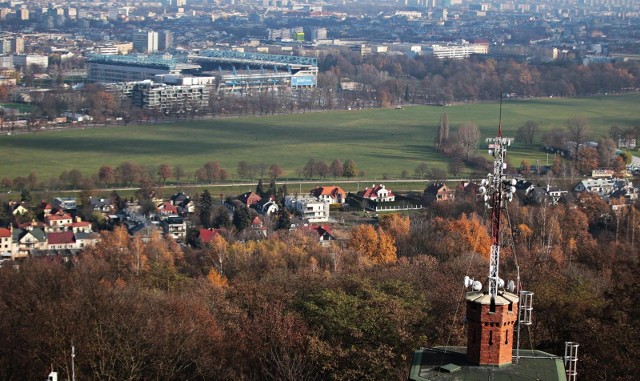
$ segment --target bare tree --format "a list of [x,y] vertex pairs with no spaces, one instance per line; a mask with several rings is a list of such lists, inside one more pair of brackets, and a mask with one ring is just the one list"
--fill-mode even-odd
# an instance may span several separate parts
[[457,141],[462,149],[462,153],[464,154],[465,160],[469,158],[471,152],[475,150],[479,141],[480,133],[477,124],[463,124],[459,126],[457,133]]
[[566,122],[566,125],[568,133],[568,137],[574,147],[574,166],[578,164],[580,152],[579,148],[581,144],[585,142],[589,138],[590,132],[588,121],[583,117],[573,117]]
[[531,146],[535,137],[539,131],[539,125],[536,121],[528,120],[525,124],[518,129],[517,136],[518,140],[523,141],[527,146]]

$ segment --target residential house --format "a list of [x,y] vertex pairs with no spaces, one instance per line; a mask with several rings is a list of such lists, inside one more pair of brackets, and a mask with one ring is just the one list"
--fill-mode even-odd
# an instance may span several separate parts
[[86,221],[82,221],[80,217],[77,217],[75,222],[73,222],[70,224],[66,225],[66,228],[74,233],[74,234],[79,233],[91,233],[92,231],[92,225],[90,222]]
[[178,211],[178,207],[168,201],[163,201],[158,207],[158,213],[162,216],[176,216],[179,214]]
[[90,198],[89,201],[91,207],[93,211],[101,212],[107,214],[111,214],[116,212],[116,207],[111,203],[113,201],[102,198]]
[[83,249],[89,246],[93,246],[97,243],[99,239],[99,235],[96,233],[76,232],[74,235],[76,243],[76,249]]
[[64,231],[62,232],[51,232],[47,234],[47,250],[73,250],[77,249],[76,245],[75,234],[71,231]]
[[638,188],[634,188],[632,182],[626,179],[610,178],[596,178],[598,179],[589,178],[581,181],[574,189],[575,192],[589,192],[594,193],[606,200],[608,200],[613,197],[615,198],[622,197],[626,199],[633,200],[638,199]]
[[22,215],[26,215],[28,213],[28,209],[26,209],[23,205],[19,204],[15,204],[13,207],[12,214],[14,216]]
[[5,228],[0,228],[0,259],[11,258],[13,257],[13,251],[12,230]]
[[36,227],[29,229],[13,229],[12,239],[14,247],[14,257],[27,257],[31,252],[39,250],[47,250],[47,237],[43,229]]
[[269,197],[265,197],[255,204],[254,203],[254,208],[260,213],[264,215],[269,216],[273,214],[278,212],[279,208],[277,204],[273,199]]
[[183,213],[195,213],[195,205],[190,198],[190,197],[183,192],[179,192],[171,196],[170,200],[172,204],[178,208],[179,214],[183,215]]
[[343,189],[338,186],[322,186],[311,190],[310,194],[316,198],[321,201],[327,201],[333,204],[343,204],[346,202],[347,194]]
[[56,197],[53,201],[53,207],[58,210],[61,210],[68,211],[77,209],[77,203],[76,198],[70,197]]
[[449,188],[442,182],[435,182],[425,189],[423,193],[423,198],[424,202],[428,204],[440,202],[453,201],[455,198],[455,192]]
[[240,195],[237,198],[242,204],[248,207],[251,207],[262,199],[262,197],[254,192],[251,191]]
[[285,207],[289,210],[293,212],[298,216],[306,223],[310,223],[325,222],[329,220],[329,202],[324,201],[320,201],[315,197],[306,195],[298,196],[288,196],[285,197]]
[[329,225],[316,225],[314,226],[309,226],[309,229],[313,230],[318,236],[319,243],[323,246],[328,246],[331,241],[335,241],[336,239]]
[[255,216],[251,223],[251,229],[255,231],[261,235],[265,237],[267,236],[267,229],[264,225],[262,220],[259,216]]
[[212,241],[214,237],[220,234],[225,230],[221,229],[216,229],[212,228],[206,229],[207,228],[203,228],[199,229],[199,236],[198,240],[199,240],[201,246],[208,244]]
[[44,219],[45,221],[45,230],[48,232],[58,232],[66,230],[68,225],[73,224],[73,219],[70,214],[66,213],[59,212],[54,214],[45,215]]
[[163,218],[161,222],[161,227],[162,225],[164,235],[170,237],[179,242],[183,242],[186,238],[186,234],[187,228],[185,220],[179,216],[168,216],[170,217]]
[[395,201],[395,195],[388,189],[383,184],[377,185],[373,184],[371,188],[364,188],[366,190],[356,193],[364,199],[379,202],[391,202]]

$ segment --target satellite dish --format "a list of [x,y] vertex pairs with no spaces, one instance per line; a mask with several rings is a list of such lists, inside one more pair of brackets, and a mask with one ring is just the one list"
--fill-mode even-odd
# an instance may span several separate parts
[[484,195],[486,192],[486,188],[483,186],[482,186],[478,188],[478,192],[482,195]]
[[472,287],[473,291],[480,291],[482,288],[482,283],[478,281],[473,281]]
[[505,283],[503,279],[502,278],[498,278],[498,288],[504,288]]
[[507,285],[507,290],[512,293],[514,292],[515,288],[515,284],[513,280],[510,280]]
[[466,288],[470,287],[473,283],[473,278],[472,280],[469,276],[465,276],[464,280],[464,284],[465,288]]
[[515,186],[517,184],[517,180],[514,178],[512,179],[511,179],[510,183]]

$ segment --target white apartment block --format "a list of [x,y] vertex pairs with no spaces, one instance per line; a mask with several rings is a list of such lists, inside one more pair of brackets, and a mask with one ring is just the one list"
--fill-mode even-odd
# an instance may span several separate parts
[[285,207],[289,210],[293,212],[305,222],[310,223],[327,222],[329,219],[330,203],[325,201],[319,201],[316,197],[305,195],[301,196],[285,196]]

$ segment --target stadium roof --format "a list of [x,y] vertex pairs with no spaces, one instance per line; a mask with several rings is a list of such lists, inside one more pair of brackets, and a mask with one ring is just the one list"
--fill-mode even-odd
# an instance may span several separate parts
[[317,67],[317,59],[313,57],[308,57],[287,55],[265,54],[261,53],[241,52],[230,50],[206,50],[190,56],[193,59],[209,59],[221,62],[242,64],[255,65],[274,66],[285,67],[289,66],[298,67]]
[[87,61],[90,62],[114,65],[129,66],[151,67],[153,68],[173,70],[182,66],[187,65],[186,56],[182,56],[178,58],[170,55],[109,55],[95,54],[88,57]]

